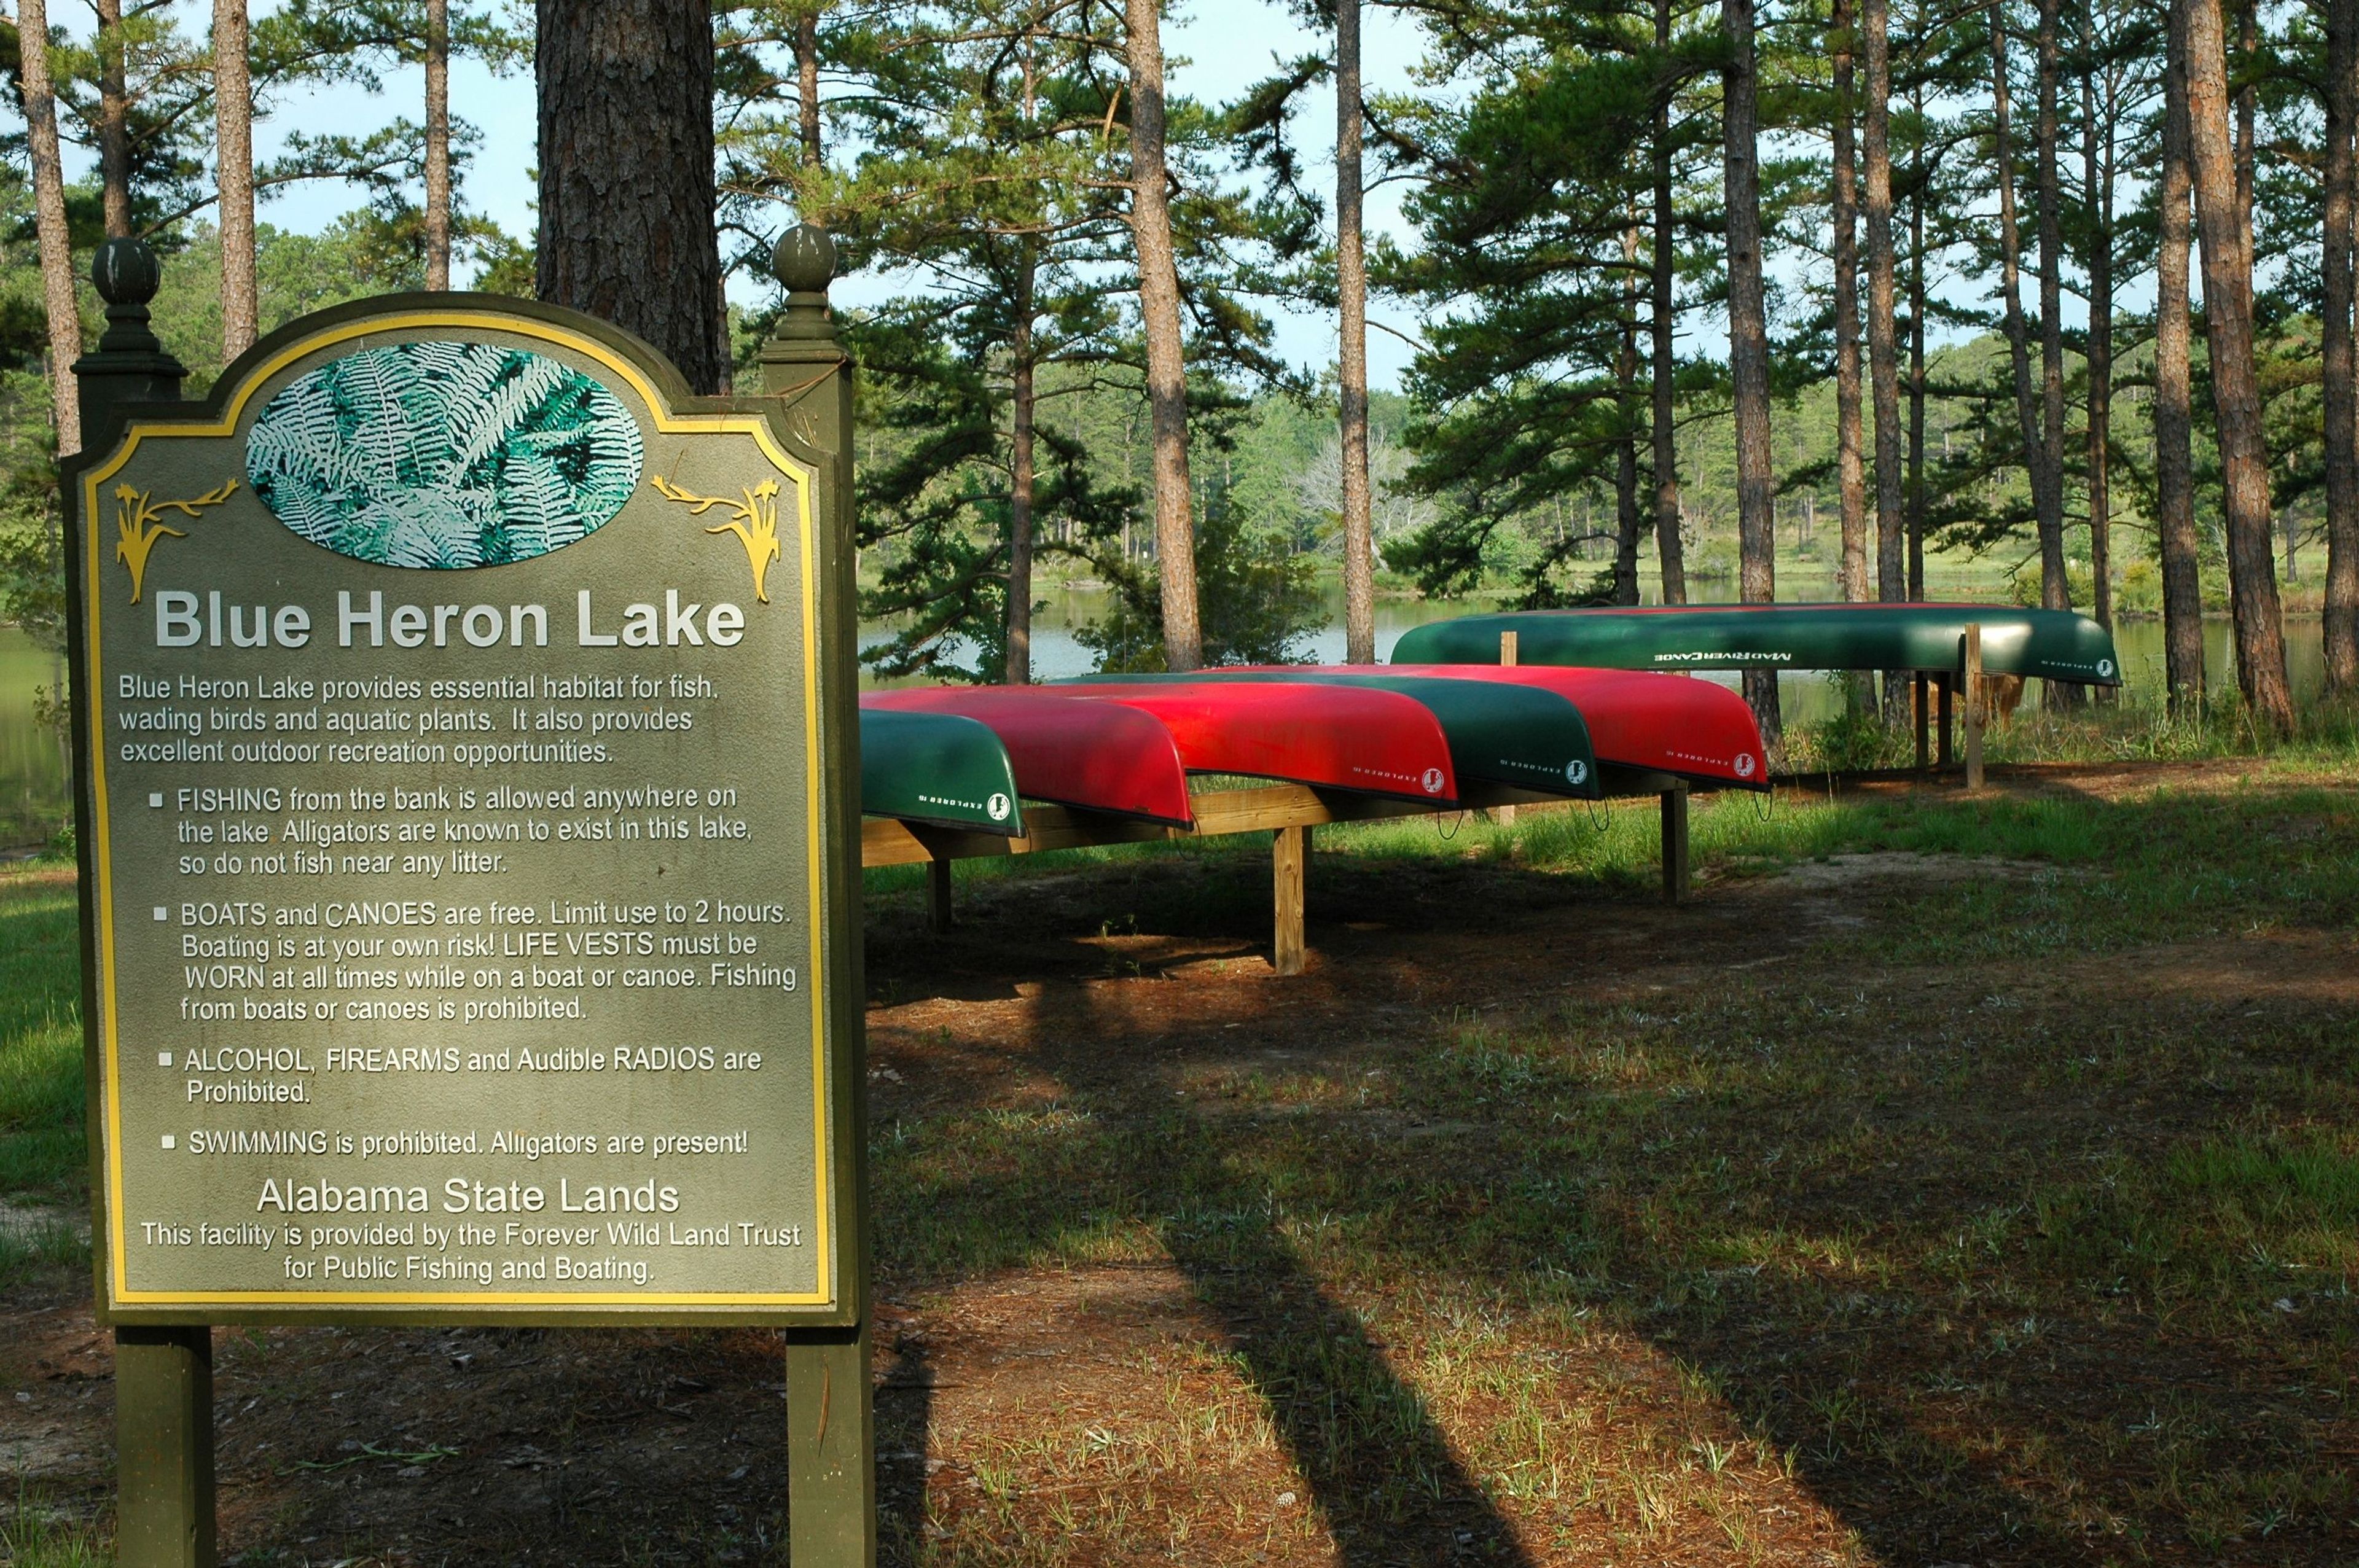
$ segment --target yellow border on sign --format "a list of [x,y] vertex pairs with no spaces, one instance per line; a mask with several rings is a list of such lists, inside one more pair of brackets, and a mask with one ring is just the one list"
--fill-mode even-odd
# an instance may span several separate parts
[[256,1291],[191,1293],[129,1289],[124,1214],[116,963],[103,731],[94,720],[90,727],[103,1072],[111,1284],[115,1303],[126,1306],[556,1306],[620,1310],[664,1306],[717,1308],[830,1304],[833,1300],[826,1067],[825,946],[821,820],[823,796],[817,678],[815,544],[812,502],[814,474],[783,450],[760,415],[670,415],[664,396],[636,366],[594,338],[554,324],[522,317],[492,319],[476,312],[422,310],[353,321],[294,342],[247,374],[217,421],[135,424],[113,457],[83,476],[88,676],[92,704],[102,700],[102,557],[99,549],[100,486],[125,465],[145,439],[232,437],[246,406],[271,376],[320,350],[356,339],[418,329],[491,330],[567,347],[611,371],[642,398],[661,434],[734,434],[747,436],[796,488],[801,549],[808,817],[806,823],[810,895],[812,1054],[818,1289],[809,1293],[398,1292]]

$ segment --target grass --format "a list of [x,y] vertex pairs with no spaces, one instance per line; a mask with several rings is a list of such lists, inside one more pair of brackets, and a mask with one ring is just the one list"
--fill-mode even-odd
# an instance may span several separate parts
[[[1259,1453],[1299,1474],[1338,1539],[1409,1534],[1442,1503],[1488,1515],[1538,1552],[1659,1554],[1709,1538],[1734,1561],[1788,1560],[1765,1498],[1797,1478],[1856,1528],[1862,1555],[2054,1562],[2349,1561],[2359,1484],[2339,1458],[2359,1359],[2359,1019],[2348,1009],[2252,998],[2243,957],[2283,938],[2348,957],[2359,923],[2359,768],[2320,747],[2253,763],[2241,782],[2126,796],[1897,795],[1699,803],[1693,847],[1708,877],[1740,878],[1854,852],[1987,857],[1991,874],[1892,894],[1867,930],[1834,928],[1772,969],[1696,979],[1648,1002],[1547,1000],[1398,1026],[1395,1047],[1114,1076],[1071,1058],[1027,1098],[904,1112],[879,1122],[874,1149],[882,1269],[913,1292],[1012,1272],[1174,1264],[1233,1345],[1227,1379],[1266,1421],[1167,1462],[1213,1473]],[[1357,885],[1377,867],[1442,858],[1638,891],[1655,876],[1651,816],[1630,809],[1486,821],[1376,823],[1320,832],[1321,878]],[[915,1561],[980,1561],[1016,1541],[1081,1561],[1146,1529],[1109,1509],[1054,1526],[1012,1499],[995,1516],[951,1515]],[[1061,877],[1140,850],[978,866],[974,877]],[[1057,1455],[1060,1486],[1101,1482],[1132,1501],[1114,1461]],[[1249,838],[1225,851],[1251,884],[1262,847]],[[1136,925],[1170,930],[1171,910],[1136,907]],[[1038,1484],[1047,1459],[1001,1456]]]
[[0,1560],[16,1568],[105,1568],[114,1563],[114,1553],[103,1538],[90,1529],[61,1516],[41,1497],[20,1487],[12,1501],[0,1507]]
[[84,1092],[80,1011],[76,897],[71,871],[37,869],[0,873],[0,1195],[67,1203],[77,1200],[85,1173]]

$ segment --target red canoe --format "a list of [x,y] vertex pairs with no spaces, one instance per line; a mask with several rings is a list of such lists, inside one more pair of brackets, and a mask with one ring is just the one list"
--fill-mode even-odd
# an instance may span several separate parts
[[1063,700],[1123,707],[1150,715],[1168,730],[1188,771],[1258,776],[1445,806],[1456,803],[1457,784],[1444,732],[1431,711],[1412,698],[1390,692],[1329,686],[1174,679],[1149,684],[1063,683],[1041,688]]
[[1506,682],[1549,690],[1571,701],[1587,723],[1594,753],[1601,764],[1657,771],[1689,779],[1760,790],[1769,788],[1761,738],[1753,711],[1737,693],[1709,681],[1679,675],[1562,666],[1474,665],[1406,665],[1383,667],[1445,678]]
[[1185,771],[1170,732],[1147,713],[1116,704],[1077,704],[1038,688],[997,687],[932,687],[863,693],[863,708],[952,714],[979,721],[994,731],[1007,752],[1020,795],[1083,809],[1114,813],[1183,827],[1191,823]]

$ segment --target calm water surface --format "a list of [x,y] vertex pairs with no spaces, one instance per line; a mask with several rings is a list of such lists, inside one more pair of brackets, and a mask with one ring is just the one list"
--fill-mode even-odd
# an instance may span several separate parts
[[[34,720],[34,690],[57,679],[57,666],[51,656],[14,627],[0,626],[0,849],[43,841],[71,809],[65,757],[55,733]],[[1093,657],[1073,633],[1106,613],[1105,594],[1059,589],[1049,592],[1034,628],[1034,667],[1038,679],[1088,674]],[[2116,645],[2133,701],[2158,699],[2163,682],[2162,629],[2158,621],[2132,621],[2116,629]],[[2298,703],[2314,698],[2323,680],[2321,622],[2310,616],[2288,619],[2287,629],[2291,676]],[[1419,624],[1467,612],[1467,604],[1386,600],[1376,605],[1378,655],[1384,659],[1403,633]],[[1781,693],[1789,722],[1812,723],[1832,717],[1841,699],[1832,681],[1819,675],[1782,675]],[[1305,656],[1319,662],[1340,662],[1344,654],[1339,591],[1330,597],[1327,623],[1305,641]],[[2229,625],[2223,618],[2205,622],[2207,668],[2214,685],[2232,682]],[[1797,596],[1833,597],[1832,584],[1793,584]],[[884,640],[885,633],[872,629],[863,633],[864,646]],[[1734,686],[1734,676],[1714,677]]]

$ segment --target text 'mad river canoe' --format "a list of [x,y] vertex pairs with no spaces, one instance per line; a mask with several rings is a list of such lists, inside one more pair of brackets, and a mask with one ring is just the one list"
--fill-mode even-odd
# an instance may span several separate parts
[[2093,621],[2071,612],[1973,604],[1796,603],[1792,604],[1609,607],[1479,614],[1424,624],[1403,634],[1390,655],[1395,665],[1497,664],[1501,633],[1517,633],[1519,664],[1661,671],[1762,667],[1820,670],[1961,671],[1965,626],[1981,625],[1984,672],[2107,686],[2122,683],[2112,636]]
[[1014,838],[1024,832],[1014,772],[1005,747],[989,728],[976,720],[950,714],[894,711],[863,706],[860,726],[862,813]]
[[1038,688],[1071,701],[1117,703],[1149,714],[1167,729],[1188,771],[1262,777],[1445,806],[1455,805],[1458,788],[1448,741],[1434,713],[1415,699],[1394,692],[1290,682],[1262,683],[1175,676],[1152,682],[1062,682]]
[[860,697],[864,713],[885,711],[953,715],[985,725],[1006,749],[1018,791],[1024,797],[1184,827],[1191,822],[1185,770],[1170,733],[1153,715],[1118,704],[1080,704],[1033,687],[955,686],[900,688],[865,693]]
[[1538,683],[1515,684],[1478,679],[1438,679],[1430,672],[1380,666],[1266,665],[1210,667],[1186,675],[1101,676],[1079,678],[1101,685],[1168,686],[1176,681],[1342,686],[1390,692],[1414,699],[1440,723],[1459,782],[1503,785],[1581,798],[1601,796],[1597,753],[1582,709]]

